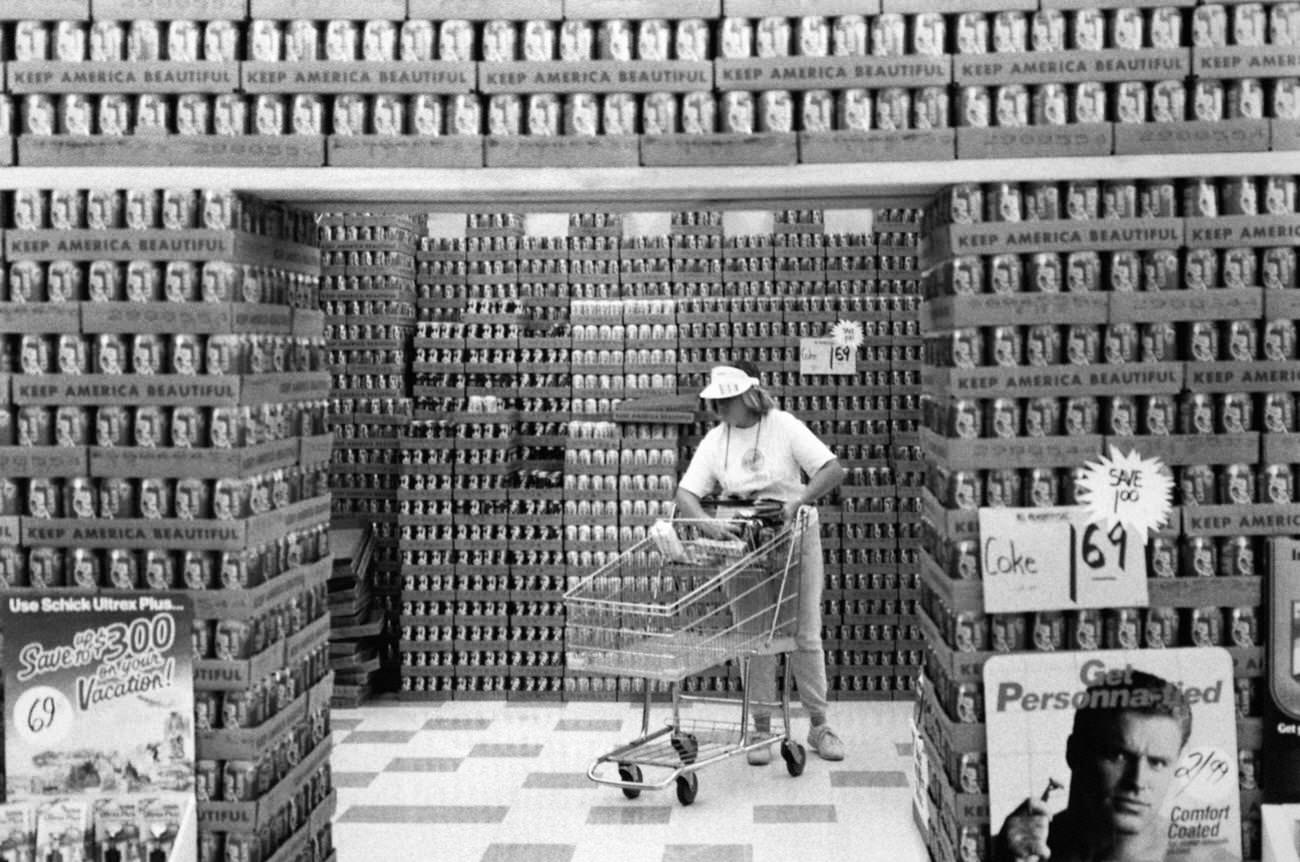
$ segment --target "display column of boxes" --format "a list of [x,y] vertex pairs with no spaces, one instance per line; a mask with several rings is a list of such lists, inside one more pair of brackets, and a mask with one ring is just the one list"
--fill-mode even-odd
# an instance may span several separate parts
[[330,656],[335,682],[331,706],[338,708],[356,708],[373,694],[369,676],[380,668],[380,645],[378,641],[385,628],[383,611],[374,606],[373,582],[370,566],[373,550],[373,535],[369,528],[333,529],[331,539],[333,566],[328,585],[328,600],[331,617]]
[[919,442],[922,338],[919,333],[920,282],[920,209],[887,208],[877,211],[874,223],[881,300],[887,303],[889,311],[887,345],[890,363],[889,432],[889,459],[899,515],[898,540],[899,627],[896,660],[895,691],[908,691],[922,663],[923,643],[914,613],[919,593],[920,549],[920,490],[924,481],[924,463]]
[[[332,442],[323,425],[329,386],[318,300],[319,257],[310,220],[224,191],[76,191],[18,193],[17,229],[5,232],[9,287],[0,313],[7,367],[0,436],[3,513],[0,566],[7,589],[122,590],[187,590],[195,608],[195,718],[200,845],[214,853],[239,844],[257,846],[265,857],[306,853],[332,859],[329,830],[335,802],[329,778],[329,620],[324,587],[330,572],[328,469]],[[261,780],[233,780],[252,768]],[[106,221],[91,233],[86,219]]]
[[330,339],[330,358],[334,384],[331,420],[337,433],[333,477],[336,524],[345,527],[369,524],[375,536],[372,570],[379,610],[386,615],[377,682],[382,689],[395,688],[398,662],[394,636],[399,592],[396,494],[400,464],[399,439],[412,414],[410,365],[417,297],[415,282],[417,231],[409,218],[395,215],[329,214],[320,221],[325,291],[322,298]]
[[[1294,269],[1283,266],[1295,250],[1276,244],[1295,217],[1285,195],[1269,201],[1271,215],[1244,188],[1264,190],[1292,178],[1239,178],[1130,182],[950,188],[930,215],[922,328],[927,332],[923,442],[929,472],[924,498],[920,625],[929,645],[917,713],[919,742],[929,759],[917,812],[936,859],[955,859],[958,836],[988,842],[987,790],[977,778],[986,759],[980,669],[991,654],[1016,650],[1223,645],[1232,653],[1241,763],[1259,761],[1264,627],[1261,606],[1268,536],[1286,533],[1293,503]],[[1111,446],[1162,460],[1177,481],[1172,518],[1148,543],[1149,608],[985,615],[980,577],[978,507],[1071,504],[1078,467]],[[1243,842],[1247,859],[1259,855],[1256,770],[1242,769]],[[1021,199],[1037,204],[1033,226],[979,217],[1018,217]],[[1024,286],[1037,285],[1038,294],[1015,291],[1023,267]],[[1051,204],[1059,190],[1070,207]]]

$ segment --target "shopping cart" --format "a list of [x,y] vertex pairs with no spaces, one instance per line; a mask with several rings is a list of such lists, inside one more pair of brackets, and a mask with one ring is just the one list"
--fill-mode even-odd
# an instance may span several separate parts
[[[697,798],[699,768],[781,741],[780,750],[790,776],[801,775],[806,761],[805,749],[792,736],[790,724],[790,669],[788,655],[793,650],[799,598],[798,581],[803,539],[809,520],[802,511],[789,525],[753,514],[731,522],[740,536],[734,540],[708,539],[699,520],[667,519],[657,522],[645,538],[566,592],[566,661],[569,671],[596,676],[636,677],[645,681],[640,737],[595,758],[587,777],[598,783],[619,787],[630,800],[646,790],[663,790],[675,782],[678,801],[687,806]],[[737,698],[682,693],[685,679],[731,660],[738,660],[743,693]],[[783,681],[778,702],[759,703],[750,699],[749,658],[760,653],[781,655]],[[683,719],[680,706],[687,701],[739,705],[739,721]],[[650,716],[653,682],[667,683],[673,711],[665,727],[651,731]],[[754,706],[780,708],[784,726],[778,731],[752,729],[749,718]],[[657,780],[642,770],[654,770]]]

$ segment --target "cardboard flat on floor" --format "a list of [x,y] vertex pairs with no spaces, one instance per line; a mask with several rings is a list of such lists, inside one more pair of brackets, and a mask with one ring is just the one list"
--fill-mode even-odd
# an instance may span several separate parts
[[800,161],[806,163],[854,163],[920,161],[945,161],[954,159],[956,148],[956,129],[934,129],[932,130],[803,132],[799,134]]
[[330,136],[327,142],[326,162],[332,166],[364,167],[447,168],[478,168],[484,165],[483,136],[442,136],[438,137],[408,136],[397,137],[365,135],[361,136]]
[[348,93],[442,93],[455,94],[473,92],[477,84],[477,64],[472,62],[343,61],[319,61],[292,63],[248,61],[241,64],[243,88],[250,93],[316,93],[325,94]]
[[47,137],[19,136],[18,141],[18,163],[25,167],[52,167],[67,166],[90,167],[200,165],[219,167],[319,167],[325,164],[324,136],[143,136],[115,137],[62,135]]
[[649,167],[682,166],[743,166],[796,164],[798,155],[798,141],[794,133],[761,133],[757,134],[673,135],[643,136],[641,143],[642,164]]
[[959,85],[993,85],[1005,83],[1056,83],[1068,80],[1083,80],[1104,82],[1132,80],[1159,80],[1186,77],[1191,66],[1191,48],[1164,50],[1130,50],[1114,49],[1099,51],[1034,52],[1013,54],[961,54],[953,56],[953,81]]
[[1224,120],[1220,121],[1193,121],[1173,123],[1120,123],[1115,126],[1115,155],[1229,152],[1262,152],[1268,149],[1270,142],[1269,120]]
[[237,63],[153,61],[83,62],[17,61],[6,64],[7,84],[13,94],[46,93],[230,93],[239,89],[240,69]]
[[489,136],[486,140],[484,159],[487,167],[637,167],[640,163],[640,139],[636,136],[568,136],[552,137],[530,136]]
[[1031,126],[1019,128],[989,128],[961,127],[957,129],[957,158],[962,159],[1055,157],[1059,158],[1109,156],[1113,147],[1113,132],[1111,123],[1097,123],[1054,126]]
[[914,87],[947,85],[951,78],[951,56],[908,55],[893,57],[787,57],[714,60],[718,88],[725,90],[807,89],[902,86]]
[[1219,79],[1300,77],[1300,46],[1276,45],[1249,46],[1192,47],[1193,73],[1199,77]]
[[97,20],[197,20],[201,21],[227,19],[240,20],[248,17],[249,0],[91,0],[92,17]]
[[564,16],[563,0],[409,0],[407,14],[410,19],[424,18],[439,20],[462,19],[479,21],[497,19],[538,20],[561,20]]

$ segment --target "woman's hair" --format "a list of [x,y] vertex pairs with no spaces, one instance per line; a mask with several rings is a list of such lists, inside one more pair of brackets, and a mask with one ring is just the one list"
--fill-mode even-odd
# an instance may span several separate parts
[[[750,410],[763,416],[776,406],[774,399],[761,384],[757,384],[739,396],[742,404]],[[761,379],[759,368],[747,359],[739,359],[730,363],[731,366],[737,368],[756,380]]]

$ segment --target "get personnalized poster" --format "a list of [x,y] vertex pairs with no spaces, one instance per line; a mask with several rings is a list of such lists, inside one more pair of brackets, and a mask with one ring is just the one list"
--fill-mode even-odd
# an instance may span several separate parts
[[9,803],[35,797],[170,792],[192,793],[195,767],[192,620],[190,602],[183,593],[83,594],[49,592],[5,595],[0,603],[0,628],[3,632],[6,790]]

